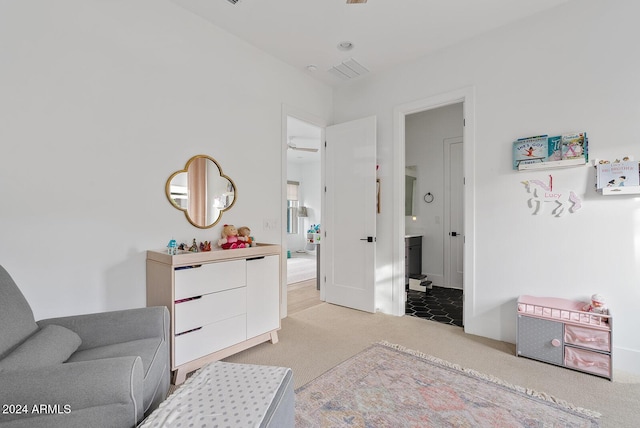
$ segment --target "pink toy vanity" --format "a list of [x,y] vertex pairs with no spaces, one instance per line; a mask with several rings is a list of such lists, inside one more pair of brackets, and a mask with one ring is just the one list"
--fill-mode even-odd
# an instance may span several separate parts
[[516,352],[518,356],[534,359],[607,378],[612,379],[612,316],[582,311],[584,302],[558,298],[538,297],[523,295],[518,299],[517,310],[517,333]]

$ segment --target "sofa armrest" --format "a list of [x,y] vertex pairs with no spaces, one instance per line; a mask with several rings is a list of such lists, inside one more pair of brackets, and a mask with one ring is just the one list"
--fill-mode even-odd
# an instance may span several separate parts
[[37,322],[40,327],[50,324],[60,325],[73,331],[80,336],[82,343],[78,349],[79,351],[113,344],[148,338],[161,337],[168,341],[169,333],[169,314],[167,308],[158,306],[82,315],[45,319]]
[[104,415],[106,409],[111,406],[111,417],[121,420],[124,426],[134,426],[144,416],[143,399],[143,369],[140,357],[119,357],[107,359],[62,364],[36,369],[0,372],[0,411],[0,426],[10,422],[14,426],[76,426],[63,420],[84,419],[92,413]]

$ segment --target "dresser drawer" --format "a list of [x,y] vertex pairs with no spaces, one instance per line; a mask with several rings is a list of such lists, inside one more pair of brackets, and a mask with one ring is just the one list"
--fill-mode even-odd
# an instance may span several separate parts
[[175,345],[174,349],[175,355],[174,367],[178,366],[201,357],[223,349],[246,340],[246,317],[245,314],[207,325],[199,329],[191,332],[175,336]]
[[565,327],[564,339],[565,343],[589,348],[599,350],[610,351],[610,332],[607,330],[602,330],[567,324]]
[[246,286],[234,289],[215,293],[206,294],[194,300],[190,300],[175,304],[175,332],[176,334],[239,315],[246,313]]
[[229,289],[237,288],[246,285],[246,260],[235,260],[231,261],[203,264],[197,267],[175,270],[175,301],[192,297]]
[[565,355],[564,362],[566,367],[575,369],[610,378],[611,374],[611,359],[610,355],[592,351],[567,346],[565,349]]

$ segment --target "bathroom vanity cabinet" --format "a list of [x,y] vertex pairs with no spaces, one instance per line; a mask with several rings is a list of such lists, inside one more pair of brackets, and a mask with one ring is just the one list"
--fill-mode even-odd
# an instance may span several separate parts
[[409,286],[409,278],[412,276],[420,276],[422,273],[422,235],[409,235],[405,237],[405,285]]

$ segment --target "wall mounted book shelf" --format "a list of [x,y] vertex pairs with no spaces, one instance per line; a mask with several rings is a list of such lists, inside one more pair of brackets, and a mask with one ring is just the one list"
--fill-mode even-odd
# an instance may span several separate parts
[[588,160],[588,140],[586,132],[577,132],[553,136],[543,135],[530,137],[520,138],[513,143],[513,169],[521,171],[526,170],[537,170],[562,168],[579,166],[587,164]]
[[596,169],[596,191],[604,196],[640,194],[640,164],[636,161],[626,157],[621,160],[610,161],[594,160],[594,165]]

